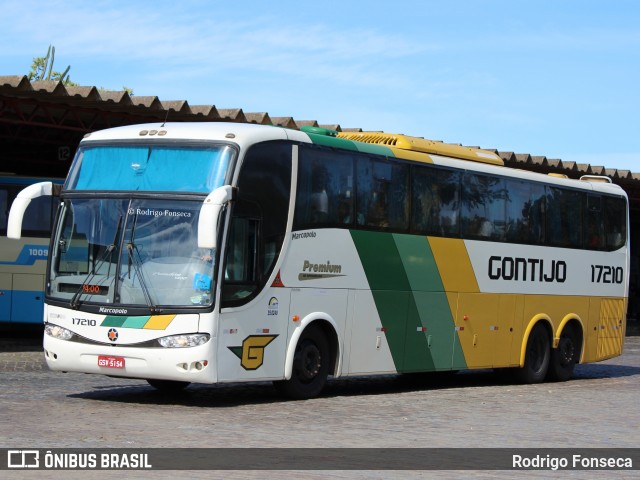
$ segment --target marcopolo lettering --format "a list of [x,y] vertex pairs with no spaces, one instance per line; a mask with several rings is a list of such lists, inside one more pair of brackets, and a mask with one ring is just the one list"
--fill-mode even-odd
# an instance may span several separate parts
[[118,315],[119,314],[125,315],[129,312],[128,311],[127,309],[119,308],[114,308],[100,307],[99,309],[99,313],[112,314]]
[[495,280],[541,282],[549,282],[565,283],[567,274],[567,265],[565,261],[557,260],[545,261],[544,259],[532,258],[512,257],[490,256],[488,263],[488,274],[490,279]]
[[316,238],[316,232],[314,231],[310,231],[308,232],[296,232],[292,233],[292,239],[294,240],[310,238]]

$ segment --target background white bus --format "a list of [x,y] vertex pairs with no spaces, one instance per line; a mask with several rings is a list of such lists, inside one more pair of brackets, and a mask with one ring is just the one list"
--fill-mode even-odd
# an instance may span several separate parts
[[[82,141],[65,184],[51,244],[46,296],[44,350],[51,369],[146,379],[157,388],[181,388],[192,382],[206,383],[272,380],[283,393],[298,399],[319,395],[328,377],[508,367],[524,382],[569,379],[576,363],[598,361],[622,353],[628,285],[628,207],[624,191],[600,177],[571,180],[504,168],[494,153],[397,135],[341,134],[320,129],[295,130],[246,124],[188,123],[130,126],[93,133]],[[26,192],[10,213],[9,236],[19,237],[23,208],[50,186],[46,184]]]

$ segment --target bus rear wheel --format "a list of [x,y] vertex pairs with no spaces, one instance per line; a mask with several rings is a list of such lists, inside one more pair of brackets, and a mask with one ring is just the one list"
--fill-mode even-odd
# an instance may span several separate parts
[[296,347],[293,363],[292,379],[274,382],[274,386],[281,394],[293,399],[307,399],[317,396],[325,386],[328,375],[330,359],[330,350],[328,341],[323,331],[318,326],[312,325],[305,329],[300,338]]
[[150,379],[146,379],[149,385],[160,391],[167,393],[175,393],[181,391],[188,386],[191,382],[185,382],[168,380]]
[[552,350],[548,376],[549,379],[555,381],[566,381],[572,376],[575,366],[579,359],[580,351],[580,340],[579,335],[576,329],[573,325],[567,324],[563,330],[556,349]]
[[538,323],[532,329],[527,343],[524,366],[515,371],[517,380],[523,383],[540,383],[545,379],[549,367],[551,352],[549,336],[546,329],[542,323]]

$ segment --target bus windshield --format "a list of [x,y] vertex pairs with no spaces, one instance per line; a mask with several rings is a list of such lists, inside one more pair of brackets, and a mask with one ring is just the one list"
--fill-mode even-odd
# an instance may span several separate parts
[[215,252],[197,248],[197,224],[201,201],[194,199],[183,200],[106,198],[72,198],[64,201],[58,226],[54,239],[48,291],[50,298],[67,302],[75,309],[82,303],[105,304],[148,308],[154,314],[161,307],[194,307],[211,305]]

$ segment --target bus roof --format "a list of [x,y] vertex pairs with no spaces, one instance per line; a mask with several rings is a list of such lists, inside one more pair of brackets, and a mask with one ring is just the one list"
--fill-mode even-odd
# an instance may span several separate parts
[[158,123],[131,125],[106,129],[86,134],[81,143],[85,144],[90,142],[99,141],[134,140],[158,141],[185,140],[222,141],[236,143],[242,148],[257,142],[272,140],[288,140],[310,142],[309,138],[304,132],[279,127],[240,123],[214,122],[178,122],[174,123]]
[[340,138],[349,139],[355,141],[388,146],[410,151],[432,154],[461,159],[502,166],[504,165],[503,160],[493,152],[477,149],[427,140],[423,138],[407,136],[400,134],[390,134],[382,132],[342,132],[337,135]]
[[[177,122],[130,125],[93,132],[85,136],[81,143],[85,144],[93,142],[124,140],[168,141],[175,140],[204,140],[231,142],[244,149],[257,142],[276,140],[288,140],[305,143],[309,143],[365,153],[370,153],[427,163],[437,163],[463,169],[471,169],[493,174],[497,174],[495,167],[504,165],[503,160],[493,152],[443,143],[399,134],[390,134],[379,132],[339,132],[316,127],[302,127],[301,131],[281,127],[241,123],[215,122]],[[539,173],[503,168],[499,174],[565,185],[569,183],[578,188],[620,193],[621,189],[618,185],[607,183],[597,183],[591,178],[585,181],[551,177]],[[464,162],[473,161],[476,166]]]
[[341,133],[324,129],[303,127],[302,131],[270,126],[252,124],[217,122],[207,122],[189,123],[179,123],[130,125],[94,132],[86,135],[82,142],[117,140],[150,139],[179,139],[233,141],[242,147],[255,142],[270,140],[285,139],[328,146],[367,153],[372,153],[426,162],[431,162],[429,154],[437,154],[443,156],[503,166],[503,160],[492,152],[454,145],[450,145],[414,137],[402,135],[371,132],[349,133]]

